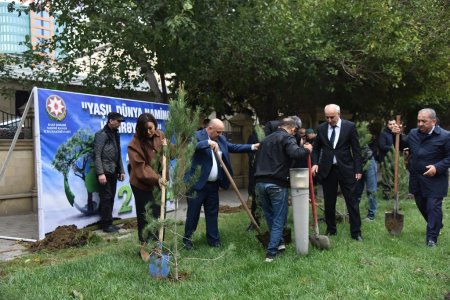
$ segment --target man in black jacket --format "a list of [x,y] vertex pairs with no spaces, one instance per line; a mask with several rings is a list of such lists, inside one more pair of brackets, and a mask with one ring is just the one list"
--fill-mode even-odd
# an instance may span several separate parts
[[124,121],[124,117],[120,114],[116,112],[112,112],[108,114],[108,119],[107,123],[102,130],[98,131],[95,135],[94,142],[94,158],[95,169],[100,187],[99,195],[100,199],[100,205],[101,225],[104,232],[116,232],[120,229],[111,223],[113,220],[112,215],[114,200],[116,192],[117,180],[123,181],[125,178],[125,174],[121,157],[120,139],[118,131],[120,124]]
[[362,176],[362,162],[358,134],[354,123],[340,118],[340,107],[335,104],[330,104],[325,106],[324,110],[326,121],[320,125],[317,130],[317,136],[314,143],[314,149],[312,159],[313,164],[312,169],[313,175],[319,174],[323,187],[325,210],[325,217],[327,225],[327,234],[332,235],[337,235],[336,220],[335,216],[338,185],[338,183],[344,196],[349,215],[351,237],[358,241],[362,241],[361,232],[361,221],[360,217],[359,204],[354,194],[357,182]]
[[266,254],[266,262],[271,262],[277,254],[279,246],[284,244],[282,237],[284,226],[287,218],[288,210],[288,190],[290,185],[289,170],[293,159],[304,159],[311,151],[313,147],[309,144],[305,144],[302,148],[298,145],[294,136],[297,129],[295,120],[290,117],[283,119],[276,131],[266,137],[261,144],[257,153],[255,178],[256,186],[256,192],[258,196],[260,204],[264,213],[270,234],[270,239]]
[[[252,199],[251,212],[258,225],[259,223],[259,217],[257,214],[257,205],[258,205],[256,197],[255,186],[256,185],[254,176],[256,169],[256,154],[256,152],[249,153],[249,175],[248,194]],[[282,120],[273,120],[266,123],[264,127],[264,136],[267,136],[276,131],[282,123]],[[302,123],[300,117],[293,115],[295,116],[289,116],[295,123],[295,136],[296,142],[302,145],[304,144],[300,143],[301,137],[301,127]],[[259,143],[260,142],[254,130],[247,142],[249,144]],[[306,159],[301,160],[302,166],[297,166],[298,162],[294,160],[291,167],[306,167]],[[246,231],[250,231],[254,230],[254,226],[251,221]]]

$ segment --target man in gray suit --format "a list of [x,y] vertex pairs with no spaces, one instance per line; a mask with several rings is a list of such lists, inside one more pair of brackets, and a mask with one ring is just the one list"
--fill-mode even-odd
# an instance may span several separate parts
[[338,183],[344,196],[349,215],[351,237],[357,241],[362,241],[361,232],[361,222],[358,202],[354,195],[355,188],[358,180],[362,179],[362,165],[361,152],[356,127],[354,123],[340,118],[340,107],[335,104],[330,104],[325,106],[324,110],[326,122],[318,126],[316,138],[313,145],[312,168],[313,175],[318,174],[322,181],[324,195],[325,215],[328,235],[337,235],[335,215]]

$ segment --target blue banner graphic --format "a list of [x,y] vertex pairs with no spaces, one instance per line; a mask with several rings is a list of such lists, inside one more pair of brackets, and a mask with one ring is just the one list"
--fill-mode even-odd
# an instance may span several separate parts
[[[121,146],[122,159],[125,169],[128,161],[127,154],[127,147],[134,133],[138,116],[144,112],[148,112],[154,115],[158,122],[158,128],[164,131],[164,122],[168,117],[168,105],[164,104],[117,98],[67,92],[39,88],[34,90],[36,135],[36,149],[38,188],[39,230],[39,239],[45,238],[45,233],[53,231],[57,226],[74,224],[81,228],[99,221],[98,209],[99,203],[97,176],[94,171],[92,154],[94,134],[106,125],[108,112],[118,112],[124,116],[125,120],[119,129]],[[126,180],[118,183],[113,214],[114,218],[129,218],[135,216],[134,202],[129,181],[129,175],[126,170]]]

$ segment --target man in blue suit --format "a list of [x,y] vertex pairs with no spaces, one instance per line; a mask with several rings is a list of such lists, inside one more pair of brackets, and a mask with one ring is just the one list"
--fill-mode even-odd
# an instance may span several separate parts
[[[426,243],[428,247],[435,247],[437,243],[437,239],[443,226],[442,221],[443,217],[442,206],[443,197],[447,196],[448,188],[448,170],[450,166],[450,132],[446,131],[436,124],[437,120],[435,111],[430,108],[426,108],[419,111],[417,119],[418,128],[412,129],[407,136],[402,136],[402,140],[408,144],[410,153],[409,162],[410,179],[409,184],[409,192],[414,195],[416,204],[419,210],[427,223],[426,232]],[[393,129],[393,133],[399,133],[400,129],[397,124]]]
[[202,206],[203,204],[206,224],[206,235],[208,244],[213,247],[220,247],[220,237],[218,227],[219,195],[218,192],[220,187],[227,189],[230,184],[226,175],[215,156],[215,152],[220,156],[232,176],[232,171],[229,154],[230,152],[235,153],[251,152],[258,149],[259,144],[230,144],[222,134],[224,130],[224,125],[222,121],[218,119],[212,119],[206,128],[200,130],[195,133],[197,143],[192,162],[191,170],[187,175],[187,180],[194,175],[197,168],[200,167],[200,174],[191,194],[187,198],[188,205],[185,226],[185,233],[183,239],[184,247],[189,250],[193,247],[191,237],[197,227]]

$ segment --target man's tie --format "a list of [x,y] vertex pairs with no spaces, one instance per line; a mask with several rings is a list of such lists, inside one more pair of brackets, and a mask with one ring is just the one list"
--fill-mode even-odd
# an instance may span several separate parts
[[333,126],[332,127],[332,132],[330,138],[330,142],[332,147],[334,148],[335,132],[336,125],[335,125]]

